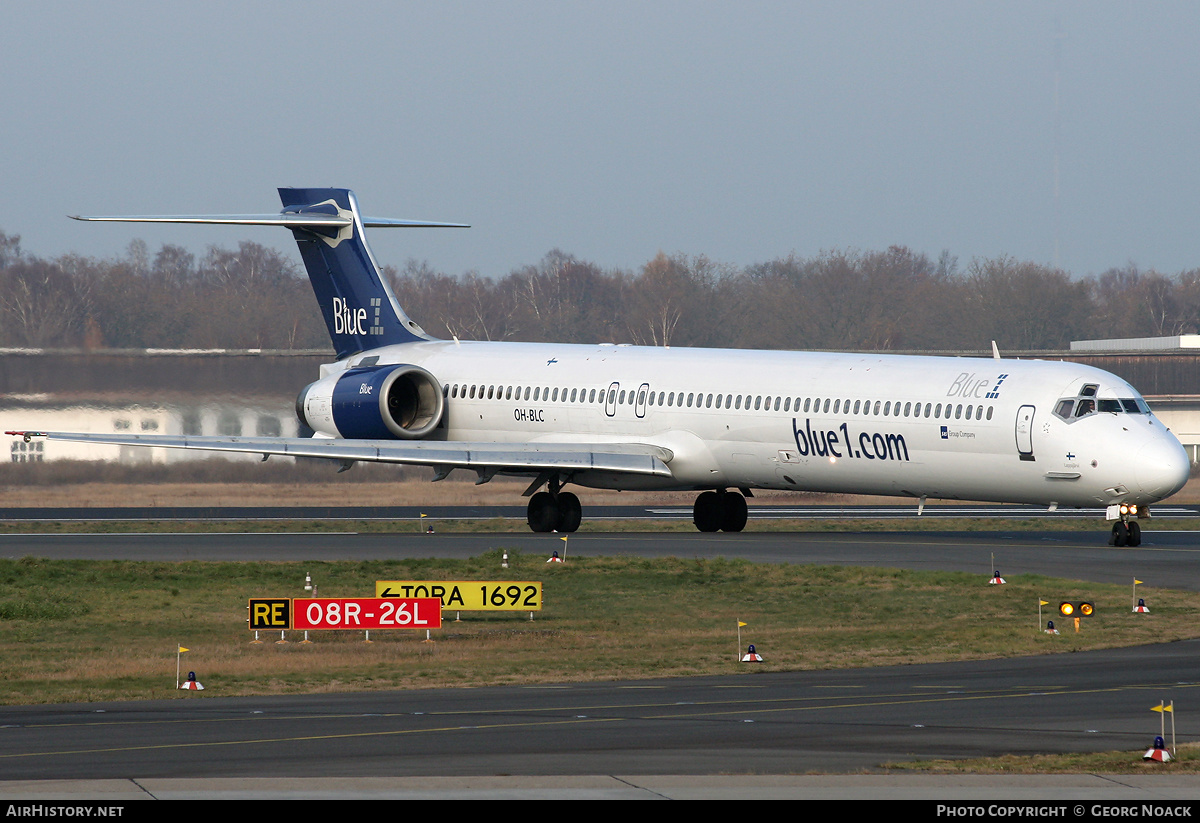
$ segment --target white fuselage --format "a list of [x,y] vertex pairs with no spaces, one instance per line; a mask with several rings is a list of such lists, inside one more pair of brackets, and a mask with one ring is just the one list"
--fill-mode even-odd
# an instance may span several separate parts
[[[669,449],[671,478],[633,477],[581,471],[568,481],[593,487],[703,489],[764,488],[1086,506],[1156,502],[1180,489],[1190,466],[1183,448],[1126,382],[1107,372],[1074,363],[970,358],[583,345],[432,341],[382,347],[324,368],[325,376],[377,356],[377,364],[419,365],[437,378],[445,395],[445,417],[430,439],[498,442],[641,443]],[[1078,412],[1103,400],[1109,411]],[[1064,399],[1077,401],[1064,416]]]

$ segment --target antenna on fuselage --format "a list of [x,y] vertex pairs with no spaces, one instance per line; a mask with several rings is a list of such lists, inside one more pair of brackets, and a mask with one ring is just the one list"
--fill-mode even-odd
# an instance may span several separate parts
[[992,339],[991,344],[992,348],[993,358],[997,360],[1001,359],[998,349],[996,341]]

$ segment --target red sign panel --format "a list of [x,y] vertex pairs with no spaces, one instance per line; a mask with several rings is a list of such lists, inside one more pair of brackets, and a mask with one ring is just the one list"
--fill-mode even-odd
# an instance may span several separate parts
[[316,599],[293,599],[293,630],[344,630],[429,629],[441,628],[441,602],[439,598],[316,598]]

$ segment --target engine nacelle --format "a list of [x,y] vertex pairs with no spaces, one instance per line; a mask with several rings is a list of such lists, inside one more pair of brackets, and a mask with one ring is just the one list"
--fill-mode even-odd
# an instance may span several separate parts
[[296,402],[297,415],[302,423],[317,432],[347,439],[417,439],[425,437],[438,426],[444,411],[444,397],[439,383],[429,371],[413,365],[388,365],[352,369],[328,376],[311,384],[301,391]]

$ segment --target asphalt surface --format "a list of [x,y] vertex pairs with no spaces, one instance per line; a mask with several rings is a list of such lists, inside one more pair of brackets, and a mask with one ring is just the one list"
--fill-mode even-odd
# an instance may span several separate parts
[[[30,507],[0,508],[0,522],[52,521],[57,522],[83,521],[244,520],[383,520],[387,521],[493,519],[526,521],[525,505],[507,506],[339,506],[301,507],[171,506],[106,508],[102,507],[48,508]],[[749,505],[749,520],[820,520],[849,518],[911,520],[917,516],[917,505],[755,505]],[[940,504],[925,507],[921,516],[929,520],[953,518],[1022,518],[1103,521],[1104,509],[1067,508],[1050,511],[1043,507],[1026,505]],[[692,521],[692,506],[586,506],[584,520],[643,520]],[[1200,519],[1200,506],[1164,504],[1154,508],[1155,517]]]
[[580,556],[739,558],[755,562],[858,565],[914,569],[976,572],[989,578],[996,569],[1004,575],[1030,573],[1109,583],[1129,583],[1135,576],[1149,585],[1200,591],[1200,532],[1145,532],[1139,548],[1114,548],[1106,545],[1106,532],[1089,524],[1080,531],[1012,532],[742,533],[576,533],[564,544],[559,535],[524,533],[501,534],[421,533],[29,534],[0,534],[0,557],[41,556],[90,559],[255,561],[354,560],[433,557],[468,558],[501,548],[549,557],[554,550]]

